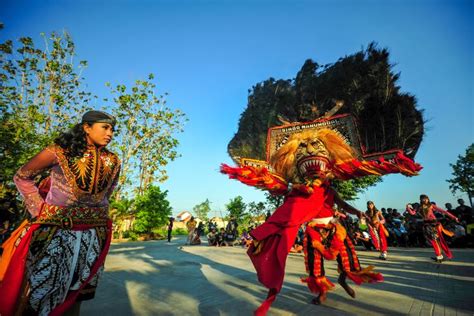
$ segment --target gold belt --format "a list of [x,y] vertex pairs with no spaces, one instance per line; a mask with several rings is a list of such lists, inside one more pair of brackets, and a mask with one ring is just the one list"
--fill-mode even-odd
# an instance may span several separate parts
[[50,225],[58,226],[64,229],[71,229],[76,226],[82,226],[84,227],[89,226],[93,227],[100,226],[106,226],[109,219],[108,214],[108,206],[100,207],[61,207],[44,203],[40,213],[34,221],[35,224]]

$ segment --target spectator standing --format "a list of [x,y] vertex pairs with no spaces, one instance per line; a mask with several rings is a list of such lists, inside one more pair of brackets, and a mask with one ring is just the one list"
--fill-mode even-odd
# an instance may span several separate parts
[[172,231],[174,222],[174,218],[172,217],[169,218],[169,223],[167,229],[167,234],[168,232],[167,237],[169,243],[171,240]]
[[462,199],[458,199],[457,201],[459,205],[456,209],[456,213],[460,220],[464,224],[465,228],[468,225],[473,223],[472,208],[468,206],[466,206],[464,200]]
[[196,220],[195,219],[193,215],[188,222],[187,221],[186,226],[188,230],[188,239],[187,237],[186,245],[190,245],[192,243],[194,236],[195,231],[197,224]]

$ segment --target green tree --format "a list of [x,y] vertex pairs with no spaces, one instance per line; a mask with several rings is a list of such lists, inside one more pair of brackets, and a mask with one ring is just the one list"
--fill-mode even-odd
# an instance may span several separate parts
[[247,206],[243,201],[243,199],[240,195],[230,200],[228,204],[226,204],[226,207],[229,213],[229,216],[234,216],[238,223],[240,224],[246,214],[246,210]]
[[92,97],[90,93],[84,90],[82,72],[88,66],[86,61],[75,62],[75,46],[71,37],[67,32],[60,34],[52,33],[48,36],[41,34],[44,43],[40,47],[36,47],[32,38],[28,37],[21,37],[16,44],[11,39],[0,44],[0,163],[1,167],[0,178],[0,188],[3,192],[13,187],[12,178],[17,169],[35,154],[52,142],[59,132],[69,128],[77,119],[77,113],[82,113],[86,108]]
[[111,201],[110,206],[109,216],[110,216],[116,228],[116,233],[117,231],[119,235],[118,239],[122,239],[123,232],[122,228],[124,220],[129,217],[133,214],[134,207],[133,209],[134,200],[126,199],[117,200]]
[[342,181],[336,180],[332,182],[333,188],[338,192],[342,199],[347,200],[352,200],[356,199],[358,194],[365,191],[369,187],[374,185],[377,183],[382,181],[382,178],[378,176],[367,176],[365,177],[357,178],[350,180]]
[[450,184],[449,187],[454,195],[458,190],[467,194],[472,208],[473,206],[472,200],[474,193],[474,144],[471,144],[466,150],[465,156],[459,155],[458,159],[455,164],[449,164],[453,169],[452,174],[453,178],[446,180]]
[[158,228],[166,224],[172,213],[172,209],[168,200],[167,199],[167,195],[168,191],[163,191],[157,186],[150,185],[141,196],[137,196],[135,204],[136,208],[136,217],[134,227],[135,231],[142,233],[151,233],[153,228]]
[[267,209],[268,211],[272,212],[277,208],[282,205],[284,200],[284,196],[280,195],[272,195],[271,193],[267,192],[265,192],[266,201]]
[[110,84],[108,84],[114,97],[114,101],[117,105],[113,112],[118,121],[118,129],[114,137],[117,141],[117,150],[122,162],[122,170],[118,185],[116,196],[120,196],[120,191],[126,186],[135,186],[139,195],[150,185],[156,181],[162,182],[167,179],[166,167],[169,162],[175,160],[179,155],[176,150],[179,143],[175,137],[176,133],[183,132],[183,127],[186,120],[185,114],[179,110],[174,110],[168,107],[164,95],[156,95],[156,86],[152,81],[154,77],[151,73],[146,80],[137,80],[130,90],[124,85],[120,84],[112,88]]
[[210,202],[207,198],[205,201],[193,207],[193,210],[196,215],[197,218],[207,221],[208,219],[208,215],[211,209],[210,206]]
[[261,216],[265,215],[266,207],[266,206],[264,202],[257,202],[259,203],[254,202],[250,202],[247,206],[248,207],[248,211],[253,218],[257,218]]

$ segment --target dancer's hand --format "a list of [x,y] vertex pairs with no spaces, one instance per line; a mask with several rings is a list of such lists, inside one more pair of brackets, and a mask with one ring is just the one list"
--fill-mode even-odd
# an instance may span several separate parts
[[334,213],[334,216],[340,218],[345,218],[348,216],[343,213],[336,210]]

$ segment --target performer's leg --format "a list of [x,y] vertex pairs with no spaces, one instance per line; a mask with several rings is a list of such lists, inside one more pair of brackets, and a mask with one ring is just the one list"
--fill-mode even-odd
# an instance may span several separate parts
[[[313,247],[312,242],[311,236],[307,233],[304,239],[303,243],[303,247],[305,258],[305,263],[306,271],[310,276],[301,280],[306,283],[310,291],[315,294],[319,295],[313,299],[312,303],[318,305],[322,303],[326,300],[328,290],[333,288],[335,286],[325,277],[324,264],[324,260],[322,254],[317,250]],[[308,226],[307,231],[311,229],[313,234],[316,232],[309,227]]]
[[443,236],[442,227],[443,226],[439,225],[437,226],[439,241],[439,243],[447,258],[451,259],[453,256]]
[[429,241],[431,242],[431,243],[436,255],[436,259],[441,260],[443,259],[442,252],[441,254],[441,249],[437,240],[433,239]]
[[374,247],[376,250],[380,250],[380,246],[379,239],[377,235],[378,235],[376,229],[371,226],[369,226],[369,233],[371,237],[372,243]]
[[[324,276],[325,273],[324,268],[324,260],[322,256],[318,251],[313,248],[312,243],[312,238],[308,235],[306,239],[306,246],[305,257],[306,271],[309,273],[310,277]],[[326,292],[320,289],[318,297],[314,298],[312,302],[315,304],[321,304],[326,298]],[[310,288],[311,292],[316,292],[315,290]]]
[[[342,246],[339,251],[340,257],[340,261],[339,271],[345,272],[348,278],[358,285],[365,283],[370,283],[383,281],[383,277],[380,273],[373,271],[374,267],[373,266],[369,266],[363,269],[361,267],[354,246],[348,236],[344,241]],[[345,289],[348,294],[352,296],[351,291]],[[342,277],[340,281],[344,281],[344,277]]]
[[[348,295],[354,298],[356,297],[355,292],[347,283],[347,273],[344,271],[340,269],[340,271],[341,271],[338,279],[338,283],[341,285]],[[338,264],[340,260],[340,254],[338,257]]]
[[441,252],[441,248],[439,242],[439,235],[437,226],[432,223],[425,223],[423,227],[423,231],[425,239],[430,242],[435,252],[436,256],[437,257],[430,257],[435,261],[441,262],[444,258]]
[[380,258],[384,260],[388,259],[387,258],[387,241],[383,225],[381,224],[380,223],[378,233],[380,240],[380,248],[381,254]]
[[[325,277],[324,264],[324,260],[322,256],[318,251],[314,250],[313,249],[314,259],[314,267],[316,271],[320,271],[320,275],[317,277]],[[312,303],[318,305],[322,304],[326,299],[327,297],[327,289],[323,288],[317,297],[313,298]]]
[[339,274],[338,282],[343,288],[349,296],[355,298],[355,292],[347,283],[347,278],[348,274],[352,271],[357,271],[355,265],[356,261],[358,266],[358,260],[354,255],[351,250],[348,244],[345,242],[337,257],[338,267],[339,272],[340,270],[340,276]]

